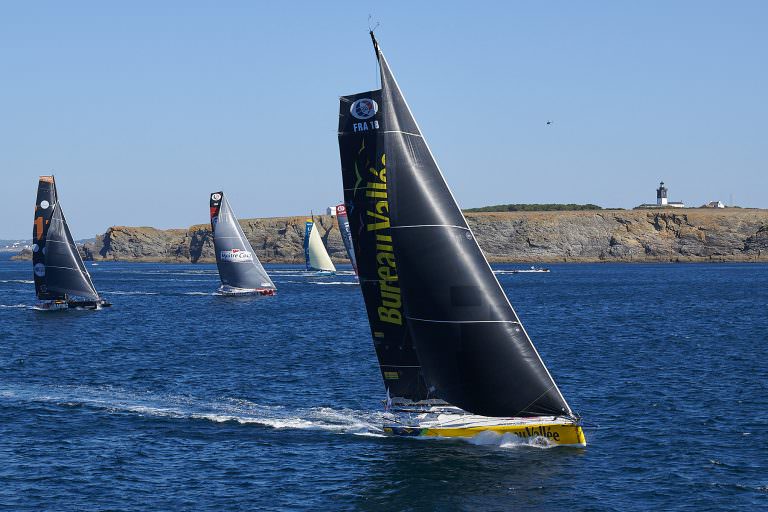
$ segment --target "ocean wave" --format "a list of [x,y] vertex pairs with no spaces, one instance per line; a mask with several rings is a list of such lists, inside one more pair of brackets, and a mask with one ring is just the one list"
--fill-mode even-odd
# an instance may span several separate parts
[[471,438],[464,438],[468,443],[479,446],[488,446],[506,449],[532,448],[541,449],[548,449],[558,446],[550,442],[542,437],[535,437],[523,439],[512,433],[507,433],[501,434],[491,431],[483,431]]
[[184,420],[204,420],[218,423],[233,422],[244,425],[253,424],[278,429],[309,429],[361,435],[383,435],[381,428],[381,414],[347,409],[335,409],[327,407],[297,408],[262,405],[245,400],[224,398],[219,401],[204,401],[192,397],[129,392],[109,387],[97,388],[77,386],[55,386],[49,387],[15,388],[0,388],[0,399],[28,402],[39,402],[52,403],[63,407],[86,408],[114,413],[129,413],[152,417],[174,418]]
[[214,269],[184,270],[173,269],[167,270],[148,269],[144,270],[130,270],[120,269],[118,273],[123,274],[157,275],[218,275],[218,270],[214,268]]
[[160,293],[156,292],[134,291],[109,291],[105,290],[101,292],[106,295],[157,295]]
[[29,305],[25,304],[0,304],[0,308],[25,308],[30,307]]
[[357,282],[345,281],[336,281],[332,282],[317,282],[313,284],[322,285],[358,285],[358,283]]
[[[146,417],[168,418],[182,420],[201,420],[216,423],[235,423],[241,425],[258,425],[274,429],[315,430],[366,437],[387,437],[382,428],[386,415],[383,411],[364,411],[345,408],[319,407],[295,408],[278,405],[264,405],[243,399],[224,397],[214,400],[205,400],[183,395],[159,395],[148,392],[132,392],[109,386],[99,387],[77,386],[35,386],[22,388],[5,386],[0,388],[0,400],[52,403],[62,407],[103,411],[111,414],[118,413],[134,414]],[[548,449],[557,446],[540,437],[522,439],[512,433],[499,433],[487,431],[468,438],[426,437],[409,439],[428,442],[451,441],[465,442],[473,445],[503,449]]]
[[14,279],[11,279],[7,280],[0,280],[0,283],[8,283],[27,284],[34,284],[34,280]]

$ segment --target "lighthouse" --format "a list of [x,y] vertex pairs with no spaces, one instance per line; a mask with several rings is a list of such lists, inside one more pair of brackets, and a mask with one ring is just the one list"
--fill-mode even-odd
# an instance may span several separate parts
[[657,206],[667,206],[668,204],[667,189],[664,185],[663,180],[657,190]]

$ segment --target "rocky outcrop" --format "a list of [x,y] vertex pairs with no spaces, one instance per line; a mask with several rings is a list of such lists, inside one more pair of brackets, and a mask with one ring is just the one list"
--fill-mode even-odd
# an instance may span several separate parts
[[[623,210],[532,212],[468,213],[467,219],[489,260],[499,262],[603,262],[736,261],[768,261],[768,210],[744,209],[700,209],[666,210]],[[196,225],[186,229],[159,230],[154,228],[117,226],[110,228],[94,242],[84,246],[87,259],[100,260],[186,262],[211,262],[215,260],[209,225]],[[303,263],[304,217],[241,219],[241,226],[262,262]],[[329,216],[316,217],[317,227],[333,259],[338,262],[345,261],[346,256],[335,219]]]
[[768,261],[766,246],[768,239],[768,210],[740,209],[725,210],[697,209],[665,210],[611,210],[568,212],[525,212],[468,214],[467,218],[488,258],[493,261],[553,262],[565,261],[756,261]]
[[11,260],[32,260],[32,250],[28,248],[24,248],[26,249],[23,249],[18,253],[10,257]]
[[[160,230],[148,227],[111,227],[93,243],[84,245],[87,259],[98,260],[185,262],[215,262],[212,233],[208,224],[192,225],[186,230],[180,229]],[[241,227],[262,262],[304,263],[303,243],[306,217],[290,217],[247,219],[240,220]],[[315,220],[318,231],[333,259],[338,262],[346,261],[346,254],[335,219],[330,216],[316,216]]]
[[[12,260],[27,260],[31,261],[33,254],[32,250],[28,248],[25,248],[10,258]],[[78,250],[82,259],[88,259],[88,254],[84,245],[78,244],[76,242]]]

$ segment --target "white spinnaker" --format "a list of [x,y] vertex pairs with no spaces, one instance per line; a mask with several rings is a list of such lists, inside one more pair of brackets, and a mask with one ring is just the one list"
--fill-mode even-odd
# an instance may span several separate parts
[[317,229],[315,225],[313,224],[310,234],[309,241],[309,263],[311,268],[322,271],[336,271],[336,269],[330,258]]

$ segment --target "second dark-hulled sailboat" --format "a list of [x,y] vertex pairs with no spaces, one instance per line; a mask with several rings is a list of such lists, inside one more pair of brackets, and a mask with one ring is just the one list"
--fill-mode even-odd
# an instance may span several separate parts
[[336,216],[340,234],[355,275],[357,275],[357,265],[353,245],[351,230],[346,211],[346,207],[344,204],[336,205]]
[[437,165],[387,63],[371,31],[381,77],[381,89],[340,98],[339,142],[345,199],[356,254],[360,284],[387,393],[388,410],[392,413],[384,431],[401,435],[470,437],[484,431],[513,434],[521,438],[543,440],[550,444],[584,446],[586,442],[579,420],[570,408],[536,350],[488,264]]
[[219,274],[222,285],[219,289],[220,295],[275,295],[276,287],[261,264],[250,243],[245,236],[239,223],[223,192],[219,191],[210,194],[210,213],[216,259]]
[[40,176],[38,186],[33,228],[33,272],[36,294],[41,303],[35,309],[49,310],[73,308],[98,309],[112,304],[100,297],[84,264],[70,232],[59,201],[54,176]]

